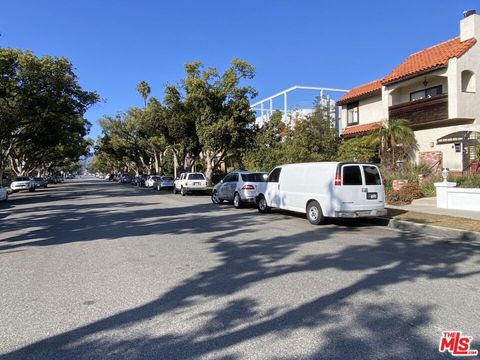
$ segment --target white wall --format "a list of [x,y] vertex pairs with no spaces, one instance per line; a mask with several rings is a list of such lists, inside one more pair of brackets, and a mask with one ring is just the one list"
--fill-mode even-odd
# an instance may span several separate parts
[[442,182],[440,183],[435,183],[437,199],[437,207],[440,208],[473,211],[480,211],[480,188],[460,188],[454,187],[456,183],[448,183]]

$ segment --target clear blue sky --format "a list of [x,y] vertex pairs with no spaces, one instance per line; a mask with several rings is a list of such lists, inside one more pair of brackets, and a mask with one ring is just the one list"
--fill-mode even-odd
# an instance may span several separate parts
[[164,1],[88,0],[76,1],[54,0],[45,1],[27,0],[23,1],[3,1],[0,12],[0,46],[32,50],[37,55],[49,54],[68,57],[73,63],[82,85],[85,89],[98,91],[105,101],[88,111],[87,118],[94,124],[90,136],[95,137],[101,132],[96,122],[103,114],[114,114],[131,106],[141,106],[141,100],[134,87],[142,79],[152,86],[152,96],[163,98],[163,86],[167,83],[175,83],[183,74],[183,65],[193,60],[201,60],[205,65],[225,69],[232,58],[240,57],[256,67],[256,76],[252,83],[259,93],[258,99],[293,85],[306,85],[348,88],[383,76],[409,54],[458,35],[462,11],[468,9],[480,9],[480,2],[473,0],[372,1],[298,0],[294,1],[268,0]]

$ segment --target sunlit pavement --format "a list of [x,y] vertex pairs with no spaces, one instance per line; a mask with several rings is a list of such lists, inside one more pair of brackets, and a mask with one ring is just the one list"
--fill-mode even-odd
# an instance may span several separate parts
[[137,359],[185,359],[196,358],[231,359],[436,359],[449,356],[437,352],[442,331],[457,330],[473,337],[473,348],[480,344],[480,244],[451,239],[417,237],[389,230],[376,223],[335,222],[315,228],[300,216],[276,212],[261,216],[252,208],[237,210],[230,205],[214,206],[207,196],[181,196],[93,179],[79,179],[29,193],[13,194],[7,204],[0,204],[0,359],[97,359],[114,358]]

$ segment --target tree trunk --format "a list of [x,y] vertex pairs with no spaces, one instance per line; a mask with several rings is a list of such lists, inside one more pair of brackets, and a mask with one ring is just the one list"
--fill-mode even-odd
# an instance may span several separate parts
[[214,168],[213,167],[213,160],[214,154],[210,151],[205,151],[205,163],[206,167],[205,171],[205,175],[207,182],[207,186],[212,186],[212,180]]

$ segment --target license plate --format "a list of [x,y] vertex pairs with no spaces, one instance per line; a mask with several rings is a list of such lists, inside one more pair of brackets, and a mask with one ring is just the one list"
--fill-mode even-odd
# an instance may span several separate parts
[[367,193],[367,199],[372,200],[376,199],[378,198],[378,194],[376,192],[374,193]]
[[200,182],[194,182],[194,185],[200,185]]

